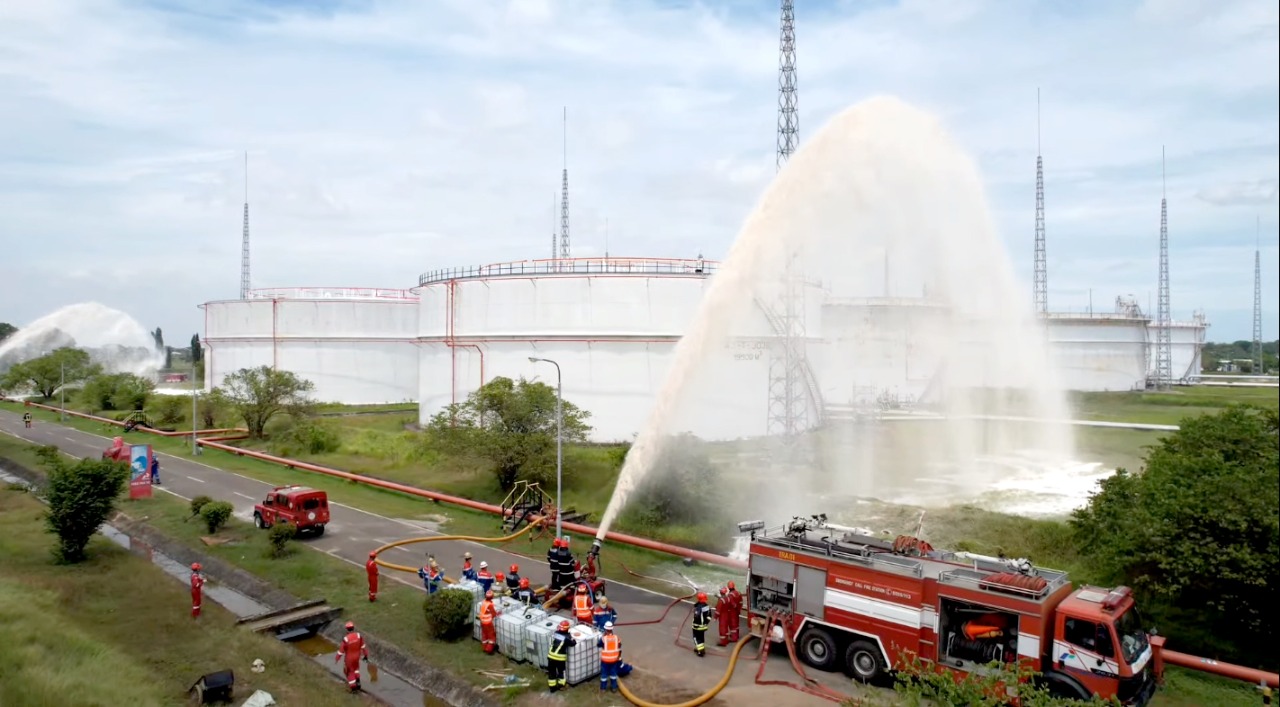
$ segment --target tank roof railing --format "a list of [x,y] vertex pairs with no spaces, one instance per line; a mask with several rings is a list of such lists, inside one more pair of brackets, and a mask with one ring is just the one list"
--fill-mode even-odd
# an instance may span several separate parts
[[636,274],[704,276],[712,274],[717,270],[719,262],[707,259],[599,257],[591,258],[543,259],[507,262],[477,266],[445,268],[424,273],[419,276],[419,287],[432,283],[460,279],[498,277],[515,277],[535,275],[594,274]]
[[322,299],[377,300],[418,300],[417,296],[408,290],[388,288],[332,287],[286,287],[282,288],[271,288],[253,289],[248,292],[248,299],[277,299],[310,300]]

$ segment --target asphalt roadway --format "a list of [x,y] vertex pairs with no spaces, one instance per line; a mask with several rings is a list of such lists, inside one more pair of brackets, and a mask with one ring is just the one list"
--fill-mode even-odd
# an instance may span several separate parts
[[[697,693],[713,686],[727,669],[727,649],[710,648],[705,659],[694,658],[690,631],[685,621],[690,611],[682,605],[673,609],[661,623],[619,627],[627,660],[639,670],[662,676],[674,687]],[[331,521],[322,537],[303,540],[304,546],[330,555],[362,569],[371,549],[400,539],[440,534],[425,524],[382,516],[331,501]],[[254,506],[273,485],[181,456],[157,453],[160,458],[160,491],[188,500],[200,494],[232,502],[238,519],[251,520]],[[783,686],[755,685],[757,648],[748,646],[731,681],[720,696],[733,705],[808,705],[831,704],[826,700]],[[38,444],[55,446],[76,457],[97,457],[108,445],[110,438],[39,420],[29,429],[25,429],[18,414],[0,410],[0,431]],[[463,552],[471,551],[477,563],[486,559],[496,571],[516,563],[537,587],[550,579],[545,560],[535,561],[482,544],[445,541],[430,544],[431,552],[450,576],[456,578]],[[671,597],[622,583],[607,575],[609,603],[619,612],[619,622],[654,620],[671,601]],[[800,682],[784,654],[772,656],[761,679]],[[392,549],[386,559],[397,564],[422,565],[426,555],[419,545]],[[847,695],[854,691],[851,681],[837,674],[809,670],[809,676]],[[383,568],[383,582],[388,579],[421,589],[418,577]],[[595,689],[589,681],[577,689]],[[709,637],[713,646],[715,630],[713,626]]]

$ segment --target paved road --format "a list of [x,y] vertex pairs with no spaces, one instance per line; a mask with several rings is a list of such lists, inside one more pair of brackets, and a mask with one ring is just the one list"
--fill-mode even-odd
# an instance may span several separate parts
[[[688,628],[681,629],[688,612],[677,607],[659,624],[625,627],[620,633],[626,645],[628,660],[641,669],[665,676],[675,685],[699,691],[714,684],[727,668],[726,653],[699,660],[693,658]],[[331,521],[324,536],[304,541],[304,545],[362,568],[370,550],[401,538],[439,534],[425,524],[373,514],[353,507],[331,502]],[[236,517],[251,521],[253,505],[271,488],[270,484],[184,457],[159,453],[162,485],[156,489],[186,499],[202,494],[234,503]],[[32,429],[24,429],[18,414],[0,410],[0,430],[35,443],[53,445],[77,457],[98,456],[108,443],[109,438],[38,420]],[[499,569],[516,562],[535,585],[549,581],[545,562],[532,562],[527,558],[479,544],[449,541],[430,543],[431,551],[451,575],[455,575],[465,551]],[[754,686],[755,660],[741,666],[722,695],[734,705],[807,705],[830,704],[823,700],[785,687]],[[622,622],[655,618],[671,598],[608,578],[608,595]],[[765,679],[798,680],[784,656],[770,659]],[[410,547],[393,549],[387,560],[412,566],[423,563],[424,551]],[[842,692],[850,693],[850,682],[835,675],[812,671],[811,676]],[[386,572],[390,579],[420,588],[418,579],[399,572]],[[756,655],[751,647],[743,655]]]

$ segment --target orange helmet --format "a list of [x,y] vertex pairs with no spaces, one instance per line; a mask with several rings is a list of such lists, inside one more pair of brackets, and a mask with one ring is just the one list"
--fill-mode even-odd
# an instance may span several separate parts
[[696,596],[697,603],[698,602],[706,603],[707,599],[707,594],[704,592],[698,592]]
[[519,566],[516,564],[512,564],[509,570],[510,574],[518,574],[519,570]]
[[730,590],[735,590],[735,585],[734,581],[730,580],[727,584],[727,589]]
[[353,622],[349,621],[345,624],[346,631],[353,631],[355,630],[355,626]]
[[200,563],[196,562],[191,565],[191,569],[194,571],[198,571],[202,569]]
[[565,632],[569,630],[571,626],[570,622],[564,619],[559,625],[559,631]]
[[526,589],[530,587],[530,582],[528,578],[521,578],[518,586],[522,589]]
[[505,577],[503,573],[497,573],[495,576],[495,580],[498,581],[502,581],[506,578]]
[[492,590],[487,590],[485,593],[485,598],[487,599],[491,599],[495,596]]

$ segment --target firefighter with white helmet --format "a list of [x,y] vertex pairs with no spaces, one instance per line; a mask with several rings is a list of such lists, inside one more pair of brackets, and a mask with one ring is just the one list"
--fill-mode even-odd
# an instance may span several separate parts
[[603,633],[597,641],[597,645],[601,650],[600,659],[601,663],[600,672],[600,689],[602,693],[606,690],[618,691],[618,669],[621,664],[621,640],[614,632],[614,625],[613,621],[607,621],[603,627]]

